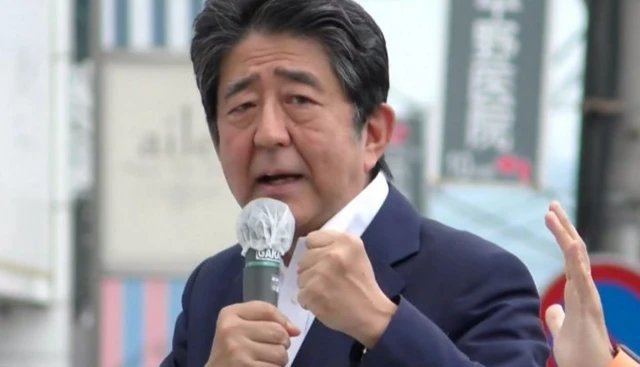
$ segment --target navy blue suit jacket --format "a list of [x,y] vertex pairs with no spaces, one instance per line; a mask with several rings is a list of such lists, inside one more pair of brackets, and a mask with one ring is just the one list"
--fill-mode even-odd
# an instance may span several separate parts
[[[375,347],[360,358],[360,346],[350,337],[326,327],[315,319],[295,359],[293,367],[345,367],[358,365],[364,367],[532,367],[545,365],[549,352],[539,315],[540,303],[536,288],[528,270],[515,256],[495,245],[469,233],[456,230],[435,221],[422,218],[399,192],[390,185],[389,196],[362,238],[373,266],[378,283],[387,296],[397,302],[399,307],[388,328]],[[244,263],[239,246],[234,246],[206,260],[196,268],[187,282],[182,301],[183,310],[177,319],[171,352],[162,363],[162,367],[203,367],[207,361],[212,344],[218,312],[226,305],[242,302],[242,271]]]

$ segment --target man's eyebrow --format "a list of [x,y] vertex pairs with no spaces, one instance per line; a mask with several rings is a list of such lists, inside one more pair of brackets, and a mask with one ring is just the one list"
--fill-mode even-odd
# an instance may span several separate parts
[[224,89],[224,100],[228,99],[241,92],[245,90],[258,79],[258,74],[253,74],[229,83]]
[[312,74],[308,72],[298,70],[294,70],[283,68],[275,68],[274,74],[279,77],[286,79],[295,83],[303,84],[311,87],[319,91],[323,91],[320,81]]

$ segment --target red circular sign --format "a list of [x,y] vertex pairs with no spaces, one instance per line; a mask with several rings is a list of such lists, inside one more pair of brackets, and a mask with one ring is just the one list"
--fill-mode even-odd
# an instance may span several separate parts
[[[621,261],[606,257],[593,257],[591,263],[591,270],[592,276],[597,287],[605,285],[614,285],[640,297],[640,273]],[[551,282],[543,294],[541,300],[541,317],[544,321],[544,314],[547,308],[554,304],[563,304],[564,294],[564,289],[566,278],[563,273]],[[614,344],[616,341],[616,330],[610,330],[610,338]],[[550,367],[557,367],[552,357],[546,366]],[[550,339],[550,333],[545,323],[545,331]]]

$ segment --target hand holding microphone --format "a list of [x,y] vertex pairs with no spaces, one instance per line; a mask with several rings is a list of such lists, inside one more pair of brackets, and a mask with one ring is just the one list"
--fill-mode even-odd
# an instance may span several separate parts
[[216,330],[211,353],[207,367],[254,367],[284,367],[288,362],[288,355],[287,350],[290,344],[290,337],[299,335],[300,331],[288,321],[286,317],[279,312],[276,307],[265,302],[259,301],[252,301],[225,307],[221,310],[216,326]]
[[289,250],[294,236],[295,220],[287,205],[277,200],[264,198],[252,201],[243,210],[238,221],[237,232],[239,241],[243,248],[242,253],[245,257],[245,267],[243,275],[243,287],[244,303],[227,306],[220,311],[216,326],[216,332],[207,367],[284,367],[288,362],[287,350],[290,344],[290,337],[299,336],[300,332],[277,308],[281,257]]

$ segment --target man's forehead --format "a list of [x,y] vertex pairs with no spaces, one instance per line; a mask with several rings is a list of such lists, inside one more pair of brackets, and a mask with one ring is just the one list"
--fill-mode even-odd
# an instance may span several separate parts
[[261,79],[272,77],[289,82],[308,86],[321,92],[325,91],[324,90],[323,84],[318,76],[314,74],[311,70],[304,68],[297,68],[280,66],[256,72],[251,72],[246,75],[238,77],[225,83],[223,87],[223,98],[227,99],[261,81]]
[[277,67],[296,70],[302,70],[316,74],[325,73],[331,69],[331,64],[326,49],[317,40],[285,35],[274,35],[252,34],[230,49],[223,59],[222,72],[231,79],[247,76],[254,73],[272,75]]

